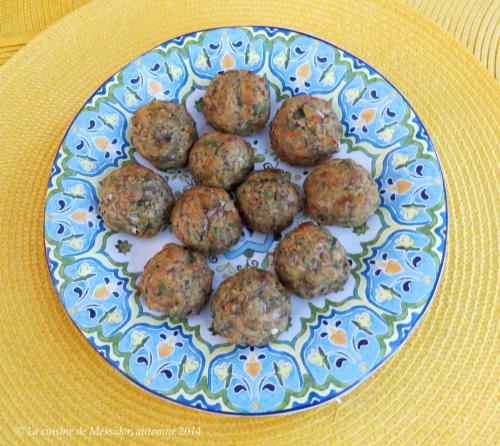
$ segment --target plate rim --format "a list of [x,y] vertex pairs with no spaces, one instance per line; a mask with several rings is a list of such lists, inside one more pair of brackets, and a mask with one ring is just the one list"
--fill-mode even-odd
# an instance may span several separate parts
[[[200,29],[169,38],[156,44],[121,66],[96,87],[72,117],[59,143],[55,152],[48,177],[45,195],[44,209],[42,225],[42,241],[45,260],[45,267],[51,280],[51,285],[67,316],[79,334],[87,341],[102,360],[133,384],[158,398],[195,411],[232,417],[263,417],[285,415],[301,412],[319,407],[336,401],[341,404],[341,399],[378,372],[381,367],[388,363],[419,327],[436,296],[437,291],[440,285],[447,256],[449,212],[445,174],[442,164],[434,144],[433,139],[409,100],[385,75],[363,59],[335,44],[313,34],[281,26],[277,26],[257,24],[242,24],[211,27]],[[441,261],[438,268],[435,281],[429,297],[403,341],[393,349],[374,367],[367,374],[334,395],[325,395],[320,401],[299,403],[298,406],[280,410],[256,413],[219,411],[206,407],[197,407],[158,392],[145,386],[134,379],[100,353],[99,348],[94,342],[93,336],[86,336],[69,313],[56,286],[57,280],[51,270],[47,242],[47,235],[45,225],[47,214],[47,201],[53,174],[52,169],[59,155],[61,147],[69,132],[74,122],[89,102],[93,99],[100,89],[118,73],[137,60],[155,49],[159,46],[167,44],[181,38],[186,38],[199,33],[228,28],[246,28],[261,29],[272,28],[276,30],[297,34],[315,39],[340,51],[354,59],[363,63],[367,70],[378,75],[393,88],[404,100],[414,115],[416,122],[426,133],[436,159],[439,172],[442,180],[444,209],[443,216],[443,223],[446,233],[443,238],[443,248]]]

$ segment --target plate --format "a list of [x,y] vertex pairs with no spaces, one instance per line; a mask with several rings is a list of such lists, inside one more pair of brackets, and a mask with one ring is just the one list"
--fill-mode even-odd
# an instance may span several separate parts
[[[71,124],[56,155],[49,181],[45,212],[45,234],[46,254],[53,285],[69,316],[91,345],[114,367],[144,389],[177,403],[213,412],[235,414],[274,414],[309,408],[341,396],[366,379],[401,346],[420,321],[434,295],[443,265],[446,243],[447,213],[444,181],[438,158],[425,128],[401,93],[386,78],[355,56],[318,38],[286,29],[254,26],[204,30],[169,40],[141,56],[112,76],[90,97]],[[344,127],[338,158],[351,157],[368,169],[375,178],[381,193],[382,206],[363,226],[354,229],[329,227],[347,250],[353,270],[342,292],[307,300],[292,296],[292,319],[290,329],[267,347],[252,347],[228,344],[225,339],[211,332],[211,318],[208,305],[199,315],[182,318],[165,317],[145,307],[135,283],[148,259],[170,241],[179,242],[169,227],[154,238],[144,240],[105,229],[97,209],[102,178],[119,166],[135,161],[152,168],[129,144],[128,120],[139,107],[155,99],[184,102],[196,121],[200,136],[211,130],[195,105],[216,73],[231,69],[249,69],[266,78],[271,85],[272,117],[284,98],[309,93],[330,100]],[[245,229],[241,240],[227,252],[208,260],[214,274],[214,290],[225,277],[248,265],[272,270],[272,253],[278,240],[293,227],[309,218],[299,213],[292,226],[279,235],[266,235]],[[295,168],[279,161],[271,149],[267,127],[263,132],[245,139],[255,147],[255,169],[280,167],[290,172],[292,181],[300,185],[311,169]],[[187,169],[162,172],[177,196],[195,183]]]

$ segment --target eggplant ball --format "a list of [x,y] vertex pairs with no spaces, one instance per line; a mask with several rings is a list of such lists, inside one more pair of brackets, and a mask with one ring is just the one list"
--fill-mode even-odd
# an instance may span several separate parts
[[205,135],[196,142],[189,155],[189,167],[195,179],[201,184],[220,187],[227,190],[242,182],[248,174],[253,168],[253,148],[244,140],[237,136],[214,131]]
[[376,184],[368,171],[351,159],[329,160],[317,167],[309,174],[304,183],[304,188],[306,199],[306,213],[320,224],[334,225],[348,227],[356,227],[364,223],[376,211],[380,204],[380,195]]
[[172,212],[171,221],[174,233],[187,247],[197,250],[211,257],[225,251],[237,242],[242,234],[242,223],[238,212],[228,193],[220,188],[205,186],[197,186],[189,189],[182,195],[176,203]]
[[284,101],[271,123],[270,130],[271,145],[281,160],[295,166],[310,166],[315,165],[327,159],[334,153],[338,153],[341,127],[338,118],[329,101],[307,95],[290,98]]
[[173,102],[156,100],[145,105],[138,109],[131,121],[131,140],[132,144],[146,160],[150,161],[156,168],[163,170],[182,167],[186,165],[189,151],[197,138],[196,124],[184,105]]
[[146,265],[139,282],[139,289],[148,308],[159,311],[169,316],[183,317],[193,313],[199,313],[209,299],[212,288],[213,273],[202,254],[185,248],[173,243],[169,243],[164,246],[162,250],[152,257]]
[[230,70],[217,76],[211,81],[201,102],[201,110],[209,124],[216,129],[225,133],[241,135],[249,135],[257,133],[264,128],[269,117],[271,107],[269,86],[263,78],[247,70]]
[[337,239],[332,235],[328,229],[307,221],[295,228],[282,239],[275,250],[273,264],[277,274],[283,284],[296,294],[305,298],[311,298],[315,296],[337,291],[343,287],[348,278],[350,267],[345,249]]
[[239,210],[247,226],[253,230],[265,233],[273,233],[280,232],[291,224],[295,216],[302,209],[302,201],[299,193],[295,186],[291,183],[286,173],[279,169],[266,169],[251,173],[243,183],[237,188],[236,193]]
[[255,345],[264,345],[275,339],[278,335],[287,329],[291,316],[291,300],[289,294],[271,272],[256,268],[245,268],[223,281],[216,292],[212,301],[213,330],[226,338],[232,343]]
[[99,208],[104,224],[110,229],[140,237],[151,237],[157,234],[162,226],[167,223],[174,201],[174,196],[167,182],[159,175],[150,169],[134,163],[115,170],[105,177],[102,183]]

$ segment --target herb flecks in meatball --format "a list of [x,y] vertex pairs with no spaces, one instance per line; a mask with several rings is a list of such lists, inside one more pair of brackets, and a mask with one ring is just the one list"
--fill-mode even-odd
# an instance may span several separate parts
[[188,247],[202,252],[207,255],[215,255],[225,251],[237,242],[242,234],[242,223],[238,212],[228,193],[220,188],[208,186],[197,186],[189,189],[182,195],[176,203],[172,212],[171,220],[173,229],[177,237]]
[[271,143],[279,158],[289,164],[297,166],[309,166],[314,165],[329,158],[333,153],[338,152],[341,127],[338,118],[329,101],[307,95],[295,97],[285,100],[273,119],[270,128]]
[[148,261],[139,282],[139,288],[148,308],[159,311],[167,315],[175,317],[183,317],[193,313],[199,313],[209,299],[212,288],[213,273],[203,255],[199,253],[172,243],[170,243]]
[[158,100],[149,103],[138,109],[131,121],[131,143],[145,159],[149,161],[157,168],[161,170],[183,167],[187,163],[189,151],[197,138],[196,124],[184,105],[172,102]]
[[380,195],[376,184],[368,171],[351,159],[329,160],[317,167],[309,174],[304,183],[304,190],[306,198],[306,213],[316,220],[320,224],[334,225],[348,227],[356,227],[362,224],[376,211],[380,204]]
[[322,295],[340,290],[344,285],[348,278],[350,268],[345,248],[341,244],[330,232],[327,228],[318,226],[312,223],[308,222],[300,225],[286,235],[284,239],[280,241],[275,251],[273,263],[277,274],[280,279],[291,291],[304,298],[311,298],[318,295]]
[[255,231],[266,233],[273,233],[280,232],[291,224],[295,216],[302,209],[302,201],[299,192],[289,179],[287,173],[279,169],[267,169],[251,173],[248,177],[236,190],[238,206],[243,219],[248,227]]
[[228,342],[253,345],[264,345],[275,339],[278,335],[288,328],[291,315],[291,302],[289,294],[271,272],[255,268],[246,268],[223,281],[214,296],[212,303],[213,327],[214,331],[227,338]]
[[157,234],[161,227],[167,223],[174,201],[174,197],[168,183],[158,174],[138,164],[131,164],[115,170],[105,177],[102,183],[99,208],[104,224],[110,229],[123,232],[140,237],[151,237]]
[[191,151],[189,157],[189,167],[195,179],[201,184],[221,187],[227,191],[243,181],[248,174],[253,168],[253,148],[244,140],[237,136],[214,131],[205,135],[195,143]]
[[201,103],[201,109],[208,123],[216,129],[226,133],[241,135],[249,135],[257,133],[265,126],[270,114],[270,91],[266,80],[248,70],[231,70],[216,76],[210,83]]

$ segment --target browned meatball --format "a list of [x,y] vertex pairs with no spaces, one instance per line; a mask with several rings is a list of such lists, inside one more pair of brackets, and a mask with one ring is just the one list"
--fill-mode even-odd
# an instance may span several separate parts
[[187,247],[198,250],[207,255],[215,255],[225,251],[237,242],[242,234],[242,222],[234,204],[227,192],[220,188],[205,186],[197,186],[189,189],[180,197],[173,209],[171,219],[173,229],[176,235]]
[[240,183],[253,169],[253,148],[244,140],[237,136],[214,131],[205,135],[196,142],[189,155],[189,167],[194,177],[199,183],[208,185],[221,187],[227,190]]
[[183,317],[193,313],[199,313],[210,297],[212,286],[213,273],[203,255],[170,242],[164,246],[162,250],[149,260],[139,281],[139,288],[147,306],[151,309],[162,312],[170,316]]
[[131,142],[141,155],[159,169],[163,170],[185,166],[187,162],[189,150],[197,139],[197,131],[195,123],[184,104],[158,100],[149,103],[138,109],[131,121]]
[[270,111],[270,91],[267,82],[261,77],[247,70],[231,70],[216,76],[210,83],[201,104],[201,109],[208,123],[216,129],[226,133],[241,135],[250,135],[258,132],[266,125]]
[[329,102],[325,100],[311,96],[297,96],[284,101],[271,123],[270,130],[271,144],[280,159],[292,165],[301,166],[309,166],[314,165],[326,159],[339,150],[338,143],[340,139],[340,132],[341,128],[338,118]]
[[112,230],[125,232],[140,237],[151,237],[157,234],[161,227],[167,223],[174,201],[174,197],[168,183],[159,175],[149,169],[134,163],[115,170],[103,179],[99,206],[101,215],[105,225]]
[[309,222],[300,225],[290,232],[278,245],[275,251],[273,263],[278,276],[285,285],[296,294],[305,298],[310,298],[340,290],[348,279],[350,267],[345,249],[327,228],[321,227]]
[[302,201],[299,193],[284,171],[279,169],[269,169],[252,172],[248,177],[237,189],[236,193],[240,212],[247,226],[253,230],[265,233],[272,233],[279,232],[291,224],[295,216],[301,209],[302,205]]
[[327,161],[316,168],[309,174],[304,183],[304,189],[306,197],[306,213],[316,220],[320,224],[354,227],[361,225],[375,212],[380,204],[380,196],[375,182],[366,169],[350,159],[337,159]]
[[259,345],[267,344],[288,328],[291,315],[291,302],[289,294],[271,272],[255,268],[245,268],[222,282],[215,294],[212,303],[213,330],[225,337],[232,343]]

